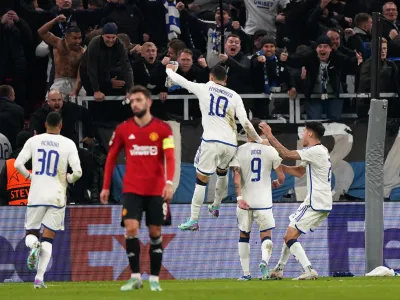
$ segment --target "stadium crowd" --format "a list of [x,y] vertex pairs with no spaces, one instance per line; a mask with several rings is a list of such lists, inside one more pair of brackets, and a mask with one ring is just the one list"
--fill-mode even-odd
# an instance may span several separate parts
[[[246,109],[258,118],[269,119],[289,114],[289,103],[300,93],[305,95],[304,110],[308,119],[321,119],[324,113],[329,120],[340,120],[343,110],[350,105],[338,96],[346,92],[369,93],[370,87],[372,11],[380,11],[386,19],[382,31],[382,62],[380,66],[380,93],[400,93],[398,71],[395,58],[400,56],[400,42],[398,16],[399,1],[371,0],[264,0],[224,1],[222,10],[216,0],[173,1],[163,0],[1,0],[0,5],[0,145],[0,168],[5,165],[0,175],[0,198],[5,205],[9,204],[7,159],[14,159],[29,136],[45,132],[44,123],[49,112],[60,111],[63,118],[62,135],[72,139],[77,145],[82,142],[86,147],[79,150],[84,176],[71,189],[70,202],[98,202],[105,152],[96,139],[96,124],[100,122],[112,122],[125,120],[131,111],[119,101],[104,101],[106,96],[124,96],[133,85],[142,84],[161,100],[153,103],[153,114],[165,120],[181,120],[183,115],[183,100],[168,101],[168,96],[188,94],[186,90],[167,79],[165,67],[170,61],[179,61],[178,73],[191,81],[207,83],[210,68],[218,64],[226,67],[228,74],[227,86],[240,94],[264,94],[266,99],[244,99]],[[360,117],[367,117],[369,99],[356,101],[355,109]],[[76,96],[93,96],[96,101],[90,102],[88,108],[77,105],[74,100]],[[198,101],[190,101],[190,115],[194,120],[200,117]],[[272,93],[288,93],[287,99],[275,99],[270,106]],[[84,140],[78,140],[77,122],[83,122]],[[388,115],[396,117],[400,110],[391,108]],[[310,98],[311,94],[320,94],[322,98]],[[221,21],[224,35],[221,39]]]

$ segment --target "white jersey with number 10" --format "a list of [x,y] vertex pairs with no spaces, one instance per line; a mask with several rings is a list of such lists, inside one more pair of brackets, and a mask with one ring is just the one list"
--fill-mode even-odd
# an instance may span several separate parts
[[207,84],[190,82],[180,76],[169,69],[167,69],[167,73],[171,78],[175,82],[194,94],[198,97],[202,118],[203,134],[202,139],[207,142],[220,142],[231,145],[237,146],[237,130],[235,116],[240,120],[248,117],[247,116],[242,99],[237,93],[230,89],[210,81]]
[[71,140],[60,135],[50,134],[45,133],[30,138],[25,144],[17,159],[15,164],[24,164],[30,159],[32,159],[32,177],[30,190],[28,198],[28,206],[41,206],[64,207],[66,203],[67,175],[67,169],[69,164],[74,172],[78,171],[81,172],[80,162],[77,149],[75,143]]

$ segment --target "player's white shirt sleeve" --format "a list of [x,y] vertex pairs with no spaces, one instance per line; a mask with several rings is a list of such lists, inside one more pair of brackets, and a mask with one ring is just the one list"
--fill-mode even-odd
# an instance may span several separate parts
[[240,96],[238,94],[235,100],[237,104],[236,109],[236,116],[248,135],[253,139],[259,143],[262,143],[262,138],[258,135],[250,121],[248,119],[247,114],[245,110],[243,102]]
[[182,76],[178,74],[171,69],[166,68],[166,72],[169,77],[170,77],[173,82],[177,84],[199,97],[203,89],[202,88],[202,84],[189,81]]
[[68,183],[73,183],[80,179],[82,175],[82,171],[79,158],[78,151],[75,144],[71,141],[72,142],[71,147],[71,151],[69,154],[68,159],[68,163],[70,166],[73,172],[72,174],[67,174],[67,179]]
[[29,172],[25,167],[25,163],[31,159],[32,155],[31,146],[32,138],[30,138],[24,145],[23,149],[22,149],[17,158],[14,164],[14,166],[18,171],[20,174],[26,178],[29,178],[31,174]]
[[297,151],[302,160],[301,166],[306,167],[307,179],[307,187],[308,193],[304,204],[310,205],[313,210],[318,211],[330,211],[332,208],[332,202],[331,181],[332,171],[329,152],[323,145],[316,145],[311,147],[305,148]]
[[239,167],[240,169],[240,164],[237,154],[236,154],[232,160],[229,165],[229,167]]
[[272,162],[272,168],[275,170],[281,165],[282,159],[279,155],[279,154],[276,149],[272,147],[268,147],[269,151],[270,158]]

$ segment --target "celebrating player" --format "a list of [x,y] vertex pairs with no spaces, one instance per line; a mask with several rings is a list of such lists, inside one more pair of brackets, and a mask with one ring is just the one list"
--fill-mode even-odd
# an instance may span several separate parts
[[318,278],[318,274],[309,261],[302,246],[297,240],[302,233],[315,230],[324,220],[329,214],[332,208],[331,177],[331,164],[328,150],[322,145],[320,141],[325,132],[325,127],[319,122],[311,121],[305,123],[305,128],[303,132],[303,149],[290,151],[283,146],[278,141],[272,134],[270,126],[264,123],[259,124],[261,129],[272,145],[278,152],[283,159],[294,160],[300,160],[303,162],[298,166],[282,166],[285,173],[298,177],[302,177],[307,172],[307,196],[296,212],[289,217],[290,223],[285,234],[283,246],[280,259],[276,267],[270,271],[272,278],[283,278],[283,270],[288,260],[291,252],[302,266],[305,272],[295,279],[298,280],[310,280]]
[[[57,230],[64,230],[64,222],[66,202],[66,193],[67,183],[74,183],[82,176],[82,172],[77,149],[75,143],[71,140],[60,135],[62,124],[62,120],[61,115],[57,112],[52,112],[48,114],[46,121],[46,133],[31,137],[25,144],[22,150],[15,161],[15,168],[26,178],[31,180],[30,192],[29,192],[25,224],[26,234],[25,242],[27,247],[31,249],[27,262],[29,270],[33,270],[37,267],[37,274],[34,281],[34,288],[46,288],[44,281],[44,275],[52,253],[52,244]],[[30,159],[32,159],[32,174],[26,169],[25,164]],[[40,231],[42,224],[44,228],[40,243],[39,238]],[[73,174],[67,174],[68,164],[72,168]]]
[[[159,279],[163,253],[161,228],[167,213],[168,202],[172,199],[174,170],[175,166],[174,155],[174,144],[171,127],[166,123],[151,116],[150,109],[152,103],[151,94],[145,87],[136,86],[131,89],[128,98],[134,117],[117,126],[109,143],[110,147],[105,167],[103,189],[100,196],[103,204],[108,203],[112,174],[119,151],[124,147],[126,158],[126,172],[123,179],[123,200],[122,221],[121,225],[125,227],[126,233],[126,249],[132,274],[126,284],[121,287],[121,291],[127,291],[142,287],[139,261],[140,255],[140,243],[138,237],[138,232],[143,211],[146,211],[146,224],[149,228],[150,244],[151,275],[149,279],[151,291],[161,291]],[[164,161],[166,161],[166,176],[164,168]]]
[[209,206],[210,213],[215,217],[219,217],[219,207],[228,184],[227,174],[227,170],[229,163],[235,155],[237,148],[237,132],[236,128],[235,115],[239,120],[243,127],[251,138],[258,143],[263,143],[263,141],[259,136],[248,119],[244,107],[241,97],[235,92],[225,87],[227,76],[225,68],[221,66],[216,66],[211,69],[210,74],[210,81],[205,84],[191,82],[174,72],[176,65],[168,64],[166,72],[172,81],[196,95],[199,99],[200,107],[202,114],[203,135],[201,144],[197,152],[195,160],[195,165],[197,169],[197,175],[196,184],[192,200],[191,213],[191,217],[184,223],[179,225],[178,229],[185,230],[191,230],[195,231],[199,229],[198,221],[201,207],[204,201],[206,188],[210,176],[216,171],[218,176],[216,184],[215,196],[213,204]]
[[[285,176],[280,165],[282,160],[279,156],[278,152],[271,146],[257,144],[249,135],[248,142],[240,147],[230,165],[234,170],[234,181],[238,204],[237,213],[238,226],[240,231],[240,236],[238,245],[240,260],[244,275],[238,279],[244,281],[251,280],[250,269],[250,248],[249,243],[251,228],[254,219],[259,227],[261,241],[262,259],[259,265],[262,275],[261,279],[265,280],[269,278],[268,265],[272,252],[271,232],[275,226],[275,222],[272,211],[271,171],[275,169],[278,178],[272,182],[272,184],[276,189],[284,182]],[[261,120],[257,119],[253,119],[252,124],[260,136],[262,133],[259,127]]]

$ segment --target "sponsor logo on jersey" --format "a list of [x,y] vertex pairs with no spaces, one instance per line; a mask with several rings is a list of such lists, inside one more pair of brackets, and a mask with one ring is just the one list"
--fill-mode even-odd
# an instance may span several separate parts
[[145,146],[133,145],[131,150],[130,151],[131,156],[154,156],[158,155],[158,147],[156,146]]
[[159,136],[156,132],[152,132],[151,134],[150,132],[149,139],[153,142],[154,142],[158,140]]

